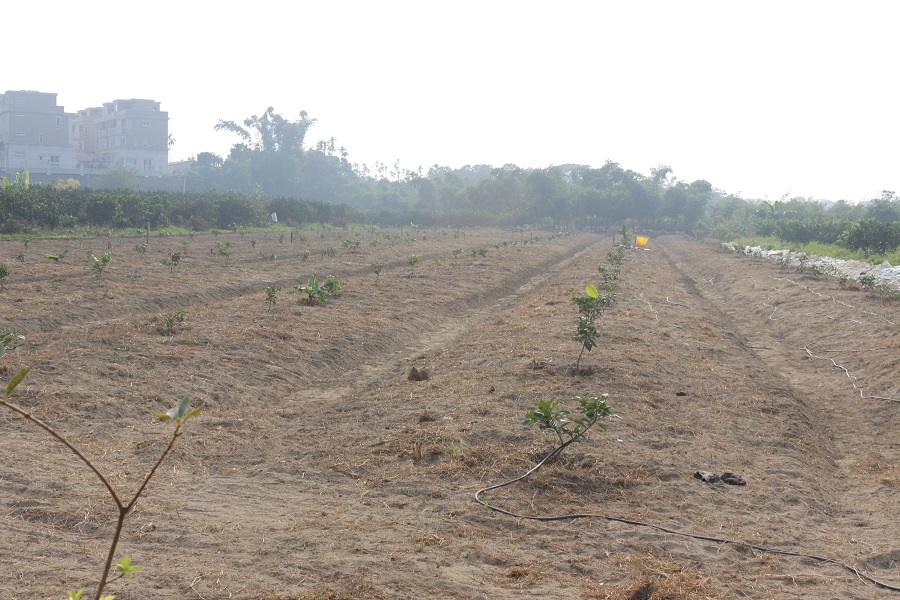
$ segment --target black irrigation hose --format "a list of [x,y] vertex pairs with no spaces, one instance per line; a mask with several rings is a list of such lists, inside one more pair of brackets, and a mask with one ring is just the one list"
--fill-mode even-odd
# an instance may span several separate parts
[[651,523],[607,515],[590,513],[577,513],[554,516],[532,516],[515,513],[489,504],[481,495],[487,492],[514,484],[527,478],[572,443],[582,436],[578,436],[558,446],[536,465],[522,475],[508,481],[479,489],[474,495],[475,501],[487,509],[519,519],[545,522],[585,518],[596,518],[636,526],[646,527],[665,533],[721,544],[735,545],[767,553],[811,559],[818,562],[834,564],[883,589],[900,592],[900,587],[888,584],[867,575],[855,567],[832,558],[761,546],[738,540],[733,540],[684,532]]

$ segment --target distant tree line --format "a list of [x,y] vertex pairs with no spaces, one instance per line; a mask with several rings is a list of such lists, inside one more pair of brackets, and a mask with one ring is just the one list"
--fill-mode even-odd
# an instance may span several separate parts
[[255,114],[240,123],[220,120],[215,129],[238,137],[226,158],[205,151],[197,155],[187,171],[168,178],[140,179],[133,170],[122,167],[109,170],[92,189],[70,180],[32,186],[18,180],[4,183],[0,192],[0,230],[12,230],[20,223],[53,227],[77,224],[128,226],[183,224],[221,228],[262,223],[273,213],[290,222],[365,222],[382,225],[515,226],[523,225],[607,228],[627,222],[647,230],[675,232],[710,232],[726,239],[749,234],[774,235],[789,243],[822,241],[874,253],[896,249],[900,206],[891,191],[862,207],[841,201],[832,205],[796,199],[760,203],[722,194],[706,180],[680,181],[666,164],[657,166],[647,176],[610,161],[598,168],[573,163],[537,169],[514,166],[468,165],[457,169],[434,165],[426,171],[377,162],[374,166],[350,163],[349,152],[332,137],[306,148],[306,138],[317,121],[302,111],[297,120],[285,119],[270,106],[261,116]]
[[200,231],[212,228],[230,228],[236,226],[258,226],[269,222],[273,212],[279,219],[292,223],[344,223],[365,221],[365,215],[345,204],[309,201],[296,198],[270,197],[260,194],[250,195],[235,191],[195,193],[92,189],[70,184],[35,184],[22,182],[15,184],[0,185],[0,233],[18,233],[32,227],[67,228],[80,226],[117,227],[144,227],[149,223],[153,228],[169,225],[185,226]]
[[805,244],[815,242],[838,245],[870,255],[881,255],[894,252],[900,247],[900,202],[892,191],[884,190],[881,197],[870,202],[854,205],[841,201],[830,203],[809,201],[797,198],[772,202],[754,202],[731,196],[722,199],[711,206],[707,220],[715,235],[723,239],[731,239],[749,235],[774,236],[786,244]]

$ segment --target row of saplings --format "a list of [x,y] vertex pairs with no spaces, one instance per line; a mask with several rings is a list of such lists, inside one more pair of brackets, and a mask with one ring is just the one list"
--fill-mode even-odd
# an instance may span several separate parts
[[[594,425],[599,424],[600,429],[605,429],[600,420],[615,414],[607,402],[608,394],[597,396],[582,395],[574,397],[575,411],[562,407],[562,400],[555,398],[538,400],[526,414],[522,424],[530,427],[536,425],[542,430],[548,430],[554,433],[559,444],[536,465],[519,477],[480,489],[474,495],[475,500],[486,508],[519,519],[542,520],[556,520],[557,517],[531,516],[512,512],[489,503],[483,496],[488,492],[523,481],[547,463],[553,460],[568,446],[581,440]],[[579,377],[586,373],[580,370],[580,361],[585,350],[590,351],[597,343],[598,334],[596,323],[606,309],[614,305],[620,270],[626,247],[627,231],[624,225],[621,231],[623,243],[618,246],[616,251],[607,254],[608,265],[600,264],[598,268],[603,280],[599,286],[588,284],[582,297],[571,290],[568,295],[579,311],[573,340],[581,344],[574,374]]]
[[[103,593],[108,584],[122,578],[130,578],[141,566],[132,562],[128,556],[115,557],[125,518],[130,512],[163,461],[173,448],[186,422],[201,411],[202,406],[192,407],[190,399],[186,398],[165,413],[155,413],[156,417],[172,422],[174,426],[168,444],[144,477],[136,492],[130,498],[122,497],[105,475],[70,441],[54,428],[10,400],[15,389],[25,378],[32,367],[26,367],[11,377],[6,387],[2,405],[43,430],[66,447],[91,470],[109,494],[117,508],[117,521],[114,534],[97,588],[93,598],[97,600],[114,600],[115,596]],[[554,398],[538,401],[526,415],[523,424],[553,431],[561,444],[533,469],[520,478],[480,490],[476,494],[476,501],[489,505],[479,497],[482,493],[519,481],[533,472],[573,442],[579,441],[600,419],[614,414],[607,402],[607,393],[597,397],[577,396],[577,415],[561,407],[561,401]],[[581,347],[575,369],[575,376],[581,376],[580,361],[585,350],[589,351],[596,345],[598,334],[595,321],[614,303],[621,263],[624,256],[625,245],[621,244],[617,250],[607,254],[608,265],[597,265],[603,281],[599,286],[587,285],[584,297],[569,291],[570,300],[577,306],[579,313],[574,341],[580,342]],[[293,286],[299,291],[306,293],[309,305],[321,302],[326,294],[337,293],[340,285],[336,276],[330,276],[321,284],[313,274],[305,286]],[[14,333],[0,333],[0,357],[24,338]],[[87,589],[66,592],[68,600],[83,600]],[[276,288],[267,288],[269,305],[274,305]],[[490,506],[494,510],[508,514],[512,513]]]

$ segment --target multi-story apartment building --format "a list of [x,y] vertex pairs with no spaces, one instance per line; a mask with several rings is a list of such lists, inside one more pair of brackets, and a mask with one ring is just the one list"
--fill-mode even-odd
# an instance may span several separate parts
[[80,110],[76,113],[66,113],[63,107],[56,106],[56,94],[27,91],[8,91],[0,96],[0,174],[7,174],[26,169],[37,175],[43,174],[61,176],[98,174],[111,167],[123,166],[135,169],[141,176],[160,176],[168,173],[168,116],[156,101],[143,99],[114,100],[97,107]]
[[5,174],[25,169],[36,172],[70,171],[75,168],[75,153],[70,134],[70,123],[73,115],[64,112],[64,108],[56,105],[56,94],[31,91],[8,91],[0,96],[0,172]]

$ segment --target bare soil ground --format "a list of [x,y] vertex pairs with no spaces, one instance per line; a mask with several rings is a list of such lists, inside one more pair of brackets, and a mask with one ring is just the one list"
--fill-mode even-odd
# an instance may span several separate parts
[[[581,360],[589,375],[572,375],[579,345],[571,340],[577,312],[565,293],[599,281],[596,267],[613,247],[610,238],[588,233],[533,241],[531,232],[410,230],[394,241],[365,231],[304,232],[305,240],[279,242],[273,233],[219,236],[233,244],[228,262],[213,253],[215,238],[151,238],[145,255],[133,250],[142,238],[112,238],[113,261],[100,279],[85,270],[85,251],[106,252],[107,239],[32,240],[24,264],[14,261],[22,242],[0,241],[0,260],[14,270],[0,294],[0,331],[15,330],[27,339],[1,359],[0,384],[27,364],[34,368],[13,398],[73,439],[127,497],[166,445],[170,427],[152,417],[187,396],[205,404],[128,518],[119,551],[144,567],[132,578],[109,586],[118,598],[251,598],[627,598],[634,599],[765,598],[876,598],[897,596],[840,566],[846,563],[887,584],[900,586],[900,443],[896,434],[900,394],[900,304],[883,304],[861,292],[677,237],[653,238],[648,250],[626,253],[617,303],[599,322],[603,342]],[[112,532],[115,507],[90,473],[57,443],[10,411],[0,411],[0,596],[11,599],[62,598],[66,590],[95,586]],[[554,447],[551,439],[521,424],[525,411],[539,398],[606,394],[619,416],[528,479],[488,495],[488,508],[473,501],[475,490],[522,475]],[[311,273],[339,275],[344,290],[321,306],[305,307],[291,290]],[[179,309],[188,315],[174,336],[160,335],[149,319]],[[590,512],[595,517],[547,522],[512,518],[488,509],[493,506],[536,517]],[[747,485],[708,484],[693,477],[696,470],[738,473]],[[838,563],[766,552],[722,539],[833,559]],[[160,262],[184,243],[188,251],[174,272]],[[267,284],[283,288],[271,312],[264,301]],[[341,248],[342,237],[360,237],[359,250]],[[42,257],[66,249],[70,254],[58,265]],[[377,285],[370,264],[385,264]],[[413,252],[422,260],[412,269],[405,260]],[[603,517],[662,526],[671,532]]]

